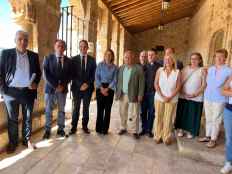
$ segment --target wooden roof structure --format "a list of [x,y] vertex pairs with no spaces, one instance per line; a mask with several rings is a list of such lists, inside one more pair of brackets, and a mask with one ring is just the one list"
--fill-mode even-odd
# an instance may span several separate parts
[[134,33],[143,31],[154,27],[159,25],[160,23],[164,24],[183,18],[192,16],[197,7],[199,0],[170,0],[170,7],[167,11],[162,11],[162,0],[102,0],[105,4],[125,27],[131,32]]

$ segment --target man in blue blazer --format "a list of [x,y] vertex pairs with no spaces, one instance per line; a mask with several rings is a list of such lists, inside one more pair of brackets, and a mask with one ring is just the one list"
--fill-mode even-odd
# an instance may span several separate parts
[[22,132],[23,144],[29,148],[35,148],[35,145],[32,144],[30,140],[32,128],[32,114],[34,102],[37,96],[37,88],[40,81],[41,76],[41,72],[40,67],[39,58],[38,54],[31,51],[27,50],[28,42],[29,37],[27,32],[23,31],[17,31],[15,39],[16,44],[16,48],[3,50],[0,59],[0,90],[3,96],[5,105],[6,105],[8,116],[8,131],[9,143],[7,147],[7,152],[12,153],[15,151],[18,144],[18,125],[19,107],[21,104],[22,110],[22,114],[23,118],[22,125]]
[[79,118],[81,101],[83,101],[83,113],[82,124],[82,128],[85,133],[89,134],[90,132],[88,128],[89,114],[89,107],[91,99],[92,93],[94,90],[94,81],[95,77],[96,63],[95,58],[94,58],[87,54],[88,48],[88,42],[85,40],[81,40],[79,43],[80,54],[72,58],[73,74],[73,79],[71,88],[73,96],[73,100],[74,106],[73,104],[72,123],[72,127],[70,133],[71,134],[75,134],[77,130],[77,126]]
[[54,47],[55,53],[48,56],[44,59],[43,69],[44,73],[45,83],[45,105],[46,103],[45,110],[46,120],[45,129],[45,133],[43,137],[43,139],[48,139],[50,138],[52,122],[52,111],[54,107],[54,104],[57,103],[58,107],[58,111],[57,124],[58,126],[57,135],[64,137],[65,135],[65,130],[64,132],[65,124],[65,110],[66,98],[68,90],[68,85],[71,80],[72,69],[71,60],[63,54],[66,49],[66,43],[62,40],[56,40]]

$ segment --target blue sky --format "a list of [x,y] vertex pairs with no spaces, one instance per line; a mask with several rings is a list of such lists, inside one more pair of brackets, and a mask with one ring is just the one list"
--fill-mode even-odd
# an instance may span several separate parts
[[[0,0],[0,47],[7,48],[14,47],[14,35],[16,31],[20,29],[20,26],[16,25],[13,21],[11,16],[12,14],[12,12],[10,4],[8,1],[9,0]],[[61,6],[68,6],[68,0],[62,0]]]

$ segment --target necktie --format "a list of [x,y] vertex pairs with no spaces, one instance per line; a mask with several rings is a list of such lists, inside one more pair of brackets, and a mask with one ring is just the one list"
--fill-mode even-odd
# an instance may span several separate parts
[[85,74],[85,56],[82,56],[82,74]]
[[58,67],[57,68],[58,72],[58,76],[59,82],[61,81],[62,77],[62,57],[58,57]]

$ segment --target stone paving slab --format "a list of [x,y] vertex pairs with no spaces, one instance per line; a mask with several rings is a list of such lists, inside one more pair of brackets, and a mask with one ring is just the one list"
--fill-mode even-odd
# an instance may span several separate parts
[[[90,109],[91,115],[90,126],[91,134],[87,135],[82,132],[81,127],[79,127],[76,135],[71,136],[68,138],[61,139],[56,137],[56,129],[53,130],[51,140],[47,141],[41,141],[43,131],[39,132],[33,136],[33,141],[39,145],[38,149],[34,151],[28,152],[24,147],[20,146],[16,153],[12,155],[0,154],[0,174],[63,174],[67,173],[68,174],[214,174],[219,173],[220,167],[214,164],[199,160],[197,161],[179,154],[177,143],[173,143],[170,147],[163,144],[156,145],[153,139],[146,137],[142,137],[138,140],[136,140],[129,134],[121,136],[117,135],[120,123],[119,119],[117,102],[114,104],[109,135],[105,136],[97,134],[94,130],[95,126],[96,113],[96,103],[93,102]],[[70,128],[70,120],[66,120],[67,125],[66,130],[67,132]],[[11,160],[11,164],[6,162]]]

